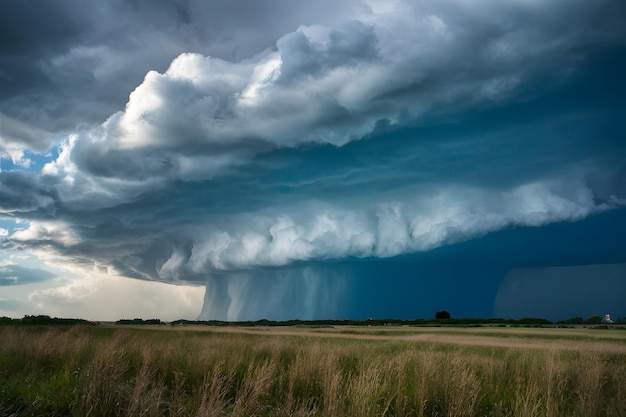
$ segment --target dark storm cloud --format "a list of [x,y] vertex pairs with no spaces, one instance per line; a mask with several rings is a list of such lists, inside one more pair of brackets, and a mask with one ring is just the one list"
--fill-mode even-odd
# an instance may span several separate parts
[[[60,2],[43,0],[34,5],[16,0],[8,0],[0,5],[0,112],[16,122],[3,124],[3,147],[10,148],[8,142],[39,151],[45,150],[53,143],[54,134],[86,124],[99,122],[123,106],[133,88],[138,85],[149,70],[165,70],[173,58],[184,52],[196,52],[236,61],[249,57],[275,44],[276,39],[300,25],[310,23],[331,23],[341,21],[356,5],[350,1],[333,4],[333,13],[324,13],[332,2],[280,2],[276,1],[254,2],[239,1],[225,2],[209,2],[190,0],[123,1],[115,0],[106,2],[74,0]],[[35,135],[17,127],[24,124],[39,129]]]
[[[399,12],[363,23],[354,22],[334,28],[303,27],[280,38],[275,52],[268,50],[249,60],[235,62],[189,53],[178,56],[164,73],[149,72],[142,83],[132,93],[124,111],[111,116],[103,127],[80,135],[72,151],[72,158],[79,168],[95,175],[145,181],[151,178],[199,179],[210,178],[229,168],[248,163],[251,157],[274,148],[298,146],[309,143],[328,143],[340,146],[372,133],[381,121],[399,126],[431,114],[455,114],[474,106],[490,105],[518,95],[522,98],[533,84],[552,82],[569,75],[586,48],[597,43],[612,45],[621,30],[608,23],[603,32],[589,26],[585,19],[603,7],[580,8],[565,22],[560,22],[549,7],[548,19],[533,22],[544,10],[511,6],[501,9],[501,18],[484,22],[493,29],[487,30],[471,20],[477,18],[467,10],[449,11],[442,2],[441,10],[432,5],[428,11],[405,6]],[[508,21],[516,22],[511,29],[506,25]],[[537,46],[539,39],[551,41]]]
[[19,171],[10,171],[6,172],[0,172],[0,199],[3,213],[12,215],[12,217],[22,218],[31,216],[27,213],[34,211],[39,212],[33,216],[39,219],[42,215],[51,214],[50,210],[54,210],[54,205],[55,193],[54,189],[46,185],[37,177],[31,173]]
[[39,1],[36,6],[19,0],[7,0],[0,5],[0,66],[0,91],[3,99],[24,93],[25,90],[35,91],[44,87],[50,87],[51,82],[45,73],[46,61],[67,49],[83,31],[83,23],[79,15],[71,12],[77,8],[66,9],[63,4],[51,1]]
[[[350,5],[329,22],[331,3],[315,3],[316,12],[301,3],[253,3],[241,13],[241,3],[143,2],[88,4],[58,18],[79,22],[53,36],[47,57],[25,38],[26,63],[40,58],[49,87],[9,90],[3,110],[12,118],[1,126],[4,149],[20,158],[20,145],[43,150],[52,140],[34,128],[51,131],[83,124],[62,140],[57,157],[38,173],[3,172],[1,212],[31,222],[7,238],[6,247],[62,257],[64,261],[134,278],[176,283],[206,283],[205,317],[238,318],[285,313],[331,315],[349,268],[337,275],[319,265],[332,260],[395,257],[474,239],[504,229],[580,220],[624,205],[624,97],[619,90],[625,62],[616,59],[613,66],[596,64],[625,48],[624,6],[614,1],[484,2],[469,5],[461,1],[400,2],[389,13],[350,12]],[[328,304],[270,305],[261,301],[271,288],[297,301],[309,292],[324,295]],[[596,89],[597,80],[614,85],[611,89]]]

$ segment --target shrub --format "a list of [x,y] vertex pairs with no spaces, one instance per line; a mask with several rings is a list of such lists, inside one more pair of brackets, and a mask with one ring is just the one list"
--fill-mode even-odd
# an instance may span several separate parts
[[584,323],[584,319],[581,317],[574,317],[563,321],[558,322],[558,324],[582,324]]

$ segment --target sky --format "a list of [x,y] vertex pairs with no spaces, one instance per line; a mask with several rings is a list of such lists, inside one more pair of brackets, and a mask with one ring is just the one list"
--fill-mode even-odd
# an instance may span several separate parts
[[373,0],[319,1],[81,0],[4,1],[0,2],[0,315],[15,317],[34,314],[102,320],[129,318],[248,320],[402,318],[429,318],[442,308],[455,317],[542,317],[553,320],[609,314],[626,318],[626,116],[626,6],[622,0],[449,0],[391,1]]

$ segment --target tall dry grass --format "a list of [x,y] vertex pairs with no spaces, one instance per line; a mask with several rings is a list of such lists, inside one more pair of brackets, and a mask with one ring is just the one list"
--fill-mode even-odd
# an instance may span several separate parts
[[534,350],[452,346],[398,341],[376,341],[170,331],[158,331],[76,327],[67,330],[58,328],[18,328],[0,326],[0,415],[95,416],[525,416],[626,416],[626,358],[619,354],[563,350]]

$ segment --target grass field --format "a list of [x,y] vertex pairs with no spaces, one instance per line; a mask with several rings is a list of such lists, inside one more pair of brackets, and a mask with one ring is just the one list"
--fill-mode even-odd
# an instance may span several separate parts
[[253,328],[181,327],[160,326],[141,328],[114,326],[28,327],[0,326],[0,415],[91,416],[585,416],[626,416],[626,330],[489,328]]

